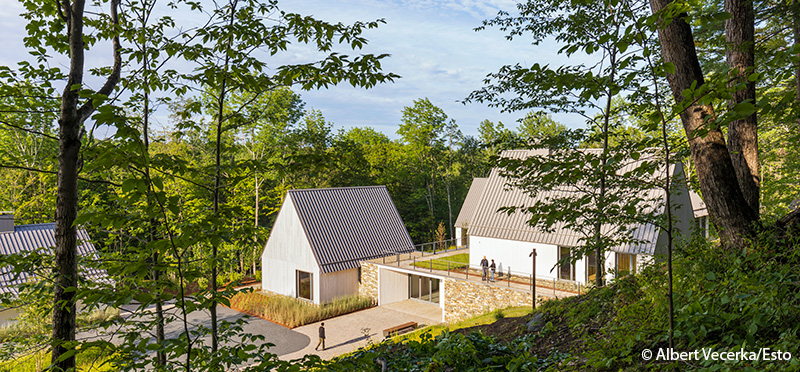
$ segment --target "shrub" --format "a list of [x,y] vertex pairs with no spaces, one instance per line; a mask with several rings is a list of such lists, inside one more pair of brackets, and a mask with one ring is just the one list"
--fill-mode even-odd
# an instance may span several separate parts
[[497,320],[501,319],[505,317],[505,315],[502,309],[498,309],[493,312],[493,314],[495,319]]
[[237,284],[241,282],[244,278],[244,274],[235,271],[230,273],[229,272],[228,278],[231,284],[232,283]]
[[231,297],[230,302],[231,308],[258,316],[293,328],[374,306],[374,303],[371,298],[360,296],[350,296],[338,298],[328,304],[318,306],[303,300],[262,292],[241,292]]

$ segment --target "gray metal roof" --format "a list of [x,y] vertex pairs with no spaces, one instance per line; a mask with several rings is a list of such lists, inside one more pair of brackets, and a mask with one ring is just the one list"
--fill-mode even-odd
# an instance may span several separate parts
[[[500,169],[493,168],[487,180],[483,192],[471,218],[469,227],[470,235],[570,247],[578,246],[583,235],[579,232],[564,228],[565,222],[556,223],[552,231],[543,231],[528,224],[530,218],[529,214],[521,212],[511,213],[498,212],[501,208],[514,206],[522,208],[533,206],[537,201],[544,201],[566,197],[572,194],[581,193],[574,187],[565,187],[555,190],[541,191],[533,198],[521,189],[510,184],[508,179],[500,175]],[[643,243],[610,248],[611,250],[623,253],[640,253],[653,254],[659,233],[658,229],[651,223],[628,227],[632,232],[632,239]],[[504,152],[501,156],[522,159],[532,156],[547,156],[548,150],[510,150]],[[663,190],[654,189],[646,191],[646,199],[663,198]],[[624,172],[637,166],[638,162],[632,161],[619,172]],[[603,232],[611,231],[609,226],[601,228]],[[663,206],[651,205],[648,208],[663,208]],[[580,151],[600,151],[594,148]]]
[[466,228],[470,225],[470,219],[474,214],[486,185],[488,178],[474,178],[465,199],[455,223],[455,227]]
[[[14,232],[0,233],[0,254],[4,255],[38,251],[43,254],[52,254],[55,244],[55,223],[20,225],[14,226]],[[15,278],[16,274],[7,267],[0,269],[0,293],[9,293],[18,294],[17,286],[31,279],[36,275],[24,272]],[[97,259],[97,253],[86,231],[78,228],[77,233],[78,245],[77,249],[79,257],[91,259]],[[81,267],[80,275],[90,280],[108,282],[110,281],[105,270]]]
[[360,187],[290,190],[287,196],[292,200],[322,273],[327,273],[355,268],[361,266],[359,261],[384,256],[390,254],[414,251],[414,245],[385,186],[365,186]]

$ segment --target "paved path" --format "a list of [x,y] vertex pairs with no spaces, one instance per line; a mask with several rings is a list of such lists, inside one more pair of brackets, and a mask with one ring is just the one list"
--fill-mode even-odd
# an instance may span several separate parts
[[415,321],[421,326],[441,323],[441,310],[436,314],[438,306],[414,300],[407,300],[396,303],[372,308],[325,320],[326,336],[326,350],[314,351],[318,341],[318,329],[321,323],[315,323],[299,327],[293,330],[310,338],[312,342],[306,347],[293,353],[279,354],[281,359],[288,360],[300,358],[307,354],[315,354],[325,359],[329,359],[339,355],[353,351],[365,345],[370,341],[379,343],[383,338],[383,330],[395,326],[408,322]]
[[[368,341],[378,342],[383,339],[382,330],[411,321],[417,322],[420,326],[425,325],[438,324],[441,319],[441,309],[436,305],[414,300],[407,300],[396,303],[364,310],[325,320],[326,334],[326,350],[315,351],[313,347],[317,346],[319,322],[292,329],[255,317],[250,317],[248,322],[244,327],[244,332],[264,336],[266,341],[275,344],[268,351],[277,355],[284,360],[300,359],[307,354],[316,354],[326,360],[355,350],[359,347],[366,345]],[[94,331],[82,332],[77,335],[79,340],[103,339],[116,343],[121,343],[119,337],[113,335],[114,329],[106,331]],[[210,327],[210,316],[208,310],[189,313],[190,330],[199,325]],[[217,306],[218,320],[234,321],[246,315],[223,306]],[[183,323],[177,319],[166,326],[165,333],[166,338],[179,338],[183,330]],[[165,308],[166,316],[179,314],[178,308],[168,304]],[[122,317],[129,316],[134,305],[122,309]],[[206,337],[205,343],[210,345],[210,337]],[[143,337],[153,337],[152,334],[144,334]]]
[[[307,347],[311,342],[311,338],[299,332],[294,331],[283,326],[255,317],[250,317],[247,323],[243,328],[246,333],[265,336],[266,341],[275,344],[268,352],[280,355],[292,353]],[[77,335],[78,340],[105,339],[117,344],[122,341],[114,333],[115,329],[82,332]],[[210,328],[210,313],[206,310],[193,312],[188,315],[189,329],[195,329],[199,324]],[[218,320],[233,322],[247,315],[220,305],[217,309]],[[165,338],[180,338],[184,328],[181,319],[176,319],[165,326]],[[179,316],[180,312],[172,305],[167,305],[164,309],[166,316]],[[130,311],[136,308],[132,306],[128,306],[121,309],[121,316],[126,317],[130,316]],[[155,330],[151,330],[150,334],[144,334],[143,337],[154,338]],[[210,343],[210,337],[206,337],[204,341],[208,346]],[[240,342],[241,338],[233,341]]]

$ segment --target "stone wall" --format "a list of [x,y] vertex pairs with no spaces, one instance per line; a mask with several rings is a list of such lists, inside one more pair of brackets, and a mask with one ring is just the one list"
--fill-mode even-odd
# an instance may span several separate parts
[[[524,291],[493,285],[483,282],[472,282],[458,279],[446,278],[444,282],[445,298],[444,317],[446,322],[455,322],[498,309],[513,306],[531,306],[531,294]],[[548,298],[537,296],[537,305]]]
[[379,270],[377,265],[368,261],[361,261],[361,274],[359,290],[359,295],[372,298],[375,303],[377,303],[379,295],[378,270]]

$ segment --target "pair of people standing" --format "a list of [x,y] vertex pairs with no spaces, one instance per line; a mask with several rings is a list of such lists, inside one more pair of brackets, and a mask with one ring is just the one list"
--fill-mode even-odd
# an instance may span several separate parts
[[[480,266],[482,267],[482,281],[489,281],[494,282],[495,280],[496,264],[492,258],[490,265],[485,255],[480,262]],[[489,278],[489,271],[491,271],[491,275]]]

